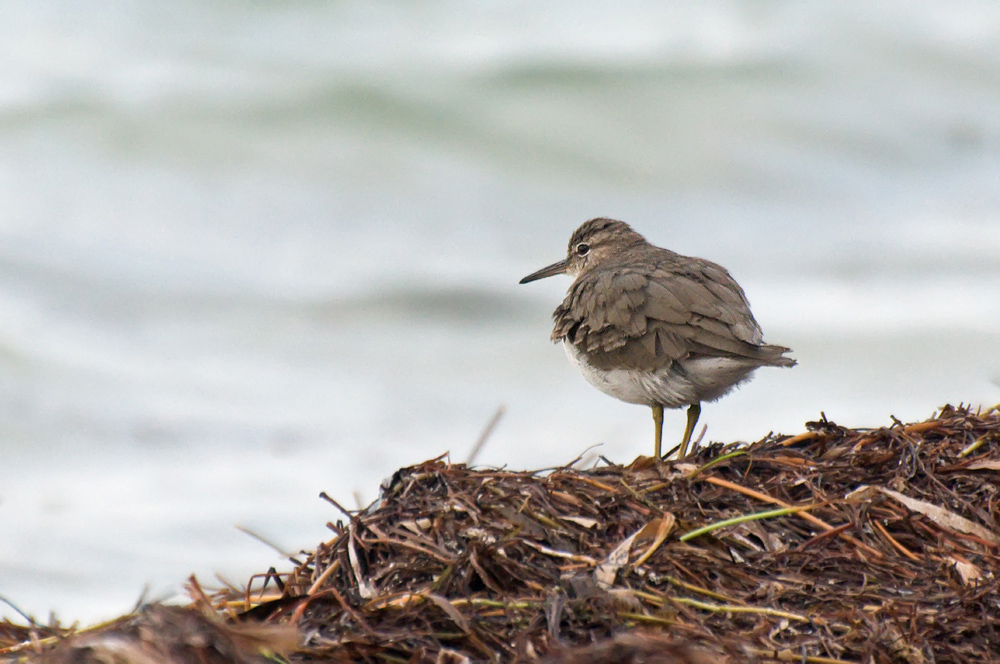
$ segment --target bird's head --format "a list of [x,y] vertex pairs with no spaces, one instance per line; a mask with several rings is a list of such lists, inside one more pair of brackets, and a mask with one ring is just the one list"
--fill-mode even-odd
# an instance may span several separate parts
[[565,259],[541,269],[521,279],[519,283],[523,284],[558,274],[567,274],[575,278],[585,270],[601,264],[618,255],[630,247],[645,244],[645,239],[624,222],[606,218],[595,218],[584,223],[575,231],[571,237]]

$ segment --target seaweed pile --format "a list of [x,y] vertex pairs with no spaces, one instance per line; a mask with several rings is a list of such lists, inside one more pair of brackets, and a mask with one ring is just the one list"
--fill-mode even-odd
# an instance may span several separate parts
[[712,444],[679,463],[640,458],[628,466],[604,465],[584,471],[571,466],[536,472],[474,469],[439,458],[396,472],[376,505],[358,513],[343,510],[332,539],[297,559],[292,572],[259,574],[240,596],[231,589],[197,597],[200,609],[233,622],[296,626],[300,639],[290,661],[413,662],[768,662],[976,663],[1000,661],[1000,411],[945,407],[929,421],[874,429],[846,429],[822,418],[794,437],[771,436],[750,446]]

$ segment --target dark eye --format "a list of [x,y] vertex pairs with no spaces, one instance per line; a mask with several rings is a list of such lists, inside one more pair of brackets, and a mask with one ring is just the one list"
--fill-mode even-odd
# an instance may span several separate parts
[[576,248],[576,252],[580,257],[584,256],[588,254],[590,250],[590,245],[583,243],[579,243]]

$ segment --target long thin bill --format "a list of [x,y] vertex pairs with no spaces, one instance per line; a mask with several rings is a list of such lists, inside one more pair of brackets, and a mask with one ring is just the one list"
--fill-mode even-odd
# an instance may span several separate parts
[[560,274],[564,274],[567,270],[568,266],[568,258],[543,268],[525,277],[519,281],[519,284],[524,284],[544,278]]

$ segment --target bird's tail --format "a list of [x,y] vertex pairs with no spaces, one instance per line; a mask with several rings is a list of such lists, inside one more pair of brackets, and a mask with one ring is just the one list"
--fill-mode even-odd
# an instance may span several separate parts
[[785,357],[785,354],[791,352],[790,348],[774,345],[766,344],[758,347],[759,352],[757,356],[765,365],[781,367],[791,367],[796,365],[797,361],[790,357]]

